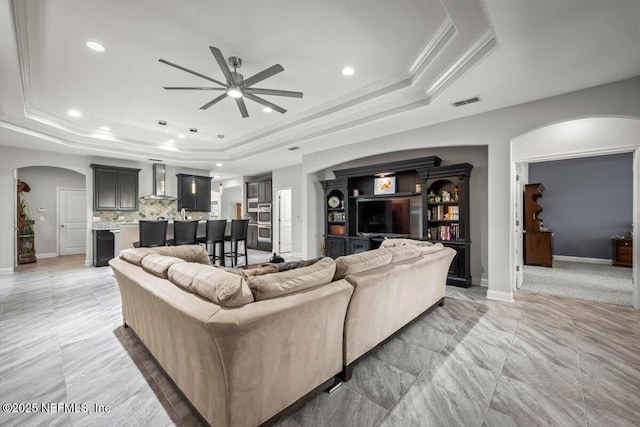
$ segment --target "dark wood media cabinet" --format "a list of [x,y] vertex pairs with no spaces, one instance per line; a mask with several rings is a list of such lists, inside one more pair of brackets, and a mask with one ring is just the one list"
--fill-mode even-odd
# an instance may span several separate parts
[[[335,179],[323,181],[325,226],[324,233],[325,255],[333,258],[378,248],[386,237],[411,237],[407,235],[376,233],[360,233],[358,229],[358,204],[363,201],[382,200],[411,199],[411,236],[415,239],[441,243],[456,250],[457,254],[450,267],[447,284],[466,287],[471,285],[469,223],[469,178],[473,166],[467,163],[441,166],[442,160],[435,156],[414,159],[377,164],[334,171]],[[375,194],[375,180],[382,177],[393,177],[396,185],[386,194]]]

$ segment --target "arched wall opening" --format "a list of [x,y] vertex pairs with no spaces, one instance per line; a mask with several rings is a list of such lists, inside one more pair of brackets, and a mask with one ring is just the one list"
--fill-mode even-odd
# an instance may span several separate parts
[[[587,117],[555,123],[535,129],[511,139],[511,210],[510,214],[511,224],[516,224],[516,220],[521,217],[521,208],[518,204],[521,186],[516,177],[526,164],[536,162],[623,153],[632,153],[634,157],[633,169],[633,245],[638,249],[638,226],[640,222],[640,175],[638,170],[640,159],[640,119],[624,117]],[[510,227],[510,266],[513,273],[510,278],[511,291],[515,291],[518,280],[518,272],[522,272],[522,236],[520,227]],[[640,309],[640,274],[638,250],[633,251],[633,304],[636,309]]]

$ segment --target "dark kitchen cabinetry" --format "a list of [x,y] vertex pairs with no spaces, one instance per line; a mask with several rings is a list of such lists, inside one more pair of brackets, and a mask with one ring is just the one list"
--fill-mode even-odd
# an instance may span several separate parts
[[93,265],[97,267],[106,266],[108,265],[108,261],[114,258],[114,234],[108,230],[96,230],[94,233],[94,256]]
[[247,198],[250,199],[255,198],[259,198],[259,183],[257,182],[248,182],[247,185]]
[[258,231],[257,226],[253,225],[249,225],[248,227],[247,242],[247,247],[251,249],[257,249],[258,247]]
[[347,238],[333,237],[325,237],[325,256],[327,256],[335,259],[336,257],[347,255]]
[[185,209],[185,211],[208,212],[211,210],[211,177],[182,174],[177,174],[178,182],[178,210]]
[[265,202],[271,202],[272,200],[272,190],[271,186],[272,182],[270,181],[263,181],[258,183],[258,200],[260,203]]
[[95,164],[91,164],[94,174],[94,201],[93,206],[94,210],[105,210],[134,211],[138,210],[138,185],[139,169],[126,168]]

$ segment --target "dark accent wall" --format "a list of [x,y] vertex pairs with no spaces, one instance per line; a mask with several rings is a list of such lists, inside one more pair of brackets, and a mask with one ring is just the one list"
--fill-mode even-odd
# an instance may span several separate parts
[[543,183],[545,190],[538,203],[544,210],[539,216],[544,222],[544,226],[554,232],[554,255],[610,259],[612,254],[610,238],[614,235],[623,235],[630,231],[632,222],[633,158],[631,153],[535,163],[529,164],[529,183]]

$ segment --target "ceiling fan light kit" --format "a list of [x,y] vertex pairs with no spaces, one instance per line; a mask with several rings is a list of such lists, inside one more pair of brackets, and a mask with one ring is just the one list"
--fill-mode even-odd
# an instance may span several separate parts
[[[274,65],[246,79],[236,70],[242,66],[242,59],[233,55],[226,60],[218,48],[210,46],[210,50],[222,71],[226,81],[225,83],[160,58],[160,62],[189,73],[219,85],[221,87],[163,87],[167,90],[204,90],[223,91],[226,92],[200,107],[204,111],[228,96],[234,98],[243,118],[249,117],[243,98],[249,99],[266,107],[284,114],[287,110],[256,95],[269,95],[302,98],[303,92],[288,91],[262,88],[254,88],[253,85],[285,70],[280,64]],[[229,68],[233,66],[233,71]]]

